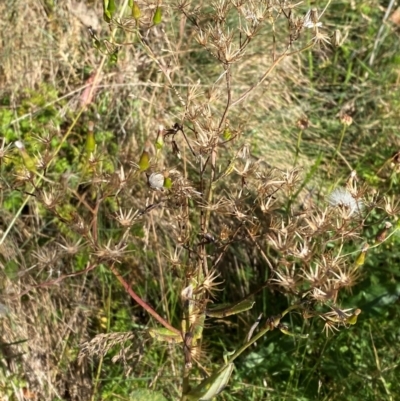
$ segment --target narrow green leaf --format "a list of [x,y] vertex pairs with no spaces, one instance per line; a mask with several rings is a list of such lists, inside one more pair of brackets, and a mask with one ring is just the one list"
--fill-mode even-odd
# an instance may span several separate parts
[[174,332],[166,328],[150,328],[148,331],[151,337],[157,340],[162,342],[177,343],[181,343],[183,340],[181,335]]
[[110,23],[111,19],[111,15],[108,9],[109,4],[109,0],[103,0],[103,20],[104,18],[105,22]]
[[104,22],[110,23],[113,16],[116,10],[115,0],[103,0],[103,19],[106,21]]
[[229,364],[224,366],[223,369],[218,371],[208,378],[202,381],[194,390],[190,391],[187,395],[187,399],[190,401],[206,401],[210,400],[219,394],[224,389],[228,382],[232,373],[234,366],[233,362]]
[[107,9],[110,15],[111,18],[114,14],[116,10],[116,8],[115,1],[113,0],[109,0]]
[[240,313],[248,310],[252,308],[255,302],[250,300],[245,300],[236,304],[230,305],[223,304],[211,307],[206,310],[206,315],[210,317],[216,317],[220,318]]

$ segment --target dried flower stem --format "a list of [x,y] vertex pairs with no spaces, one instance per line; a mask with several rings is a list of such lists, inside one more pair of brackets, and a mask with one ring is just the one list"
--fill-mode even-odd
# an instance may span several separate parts
[[174,333],[179,335],[183,334],[181,332],[170,324],[163,318],[151,307],[136,294],[130,286],[121,275],[113,264],[110,267],[110,269],[115,276],[125,289],[132,298],[144,309],[152,316],[161,324],[166,328],[170,330]]

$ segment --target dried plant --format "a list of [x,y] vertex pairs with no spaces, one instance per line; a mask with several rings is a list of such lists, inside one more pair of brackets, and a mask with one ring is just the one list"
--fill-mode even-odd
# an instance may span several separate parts
[[[73,278],[83,295],[84,277],[100,267],[114,276],[137,304],[159,323],[143,333],[159,341],[177,345],[182,367],[180,400],[210,399],[224,388],[228,381],[235,359],[267,332],[278,329],[285,335],[295,335],[281,320],[289,313],[299,313],[305,319],[320,319],[327,335],[356,323],[360,311],[355,304],[351,309],[341,307],[341,293],[352,289],[362,274],[360,270],[367,250],[362,236],[366,220],[374,210],[387,211],[385,218],[397,217],[399,208],[394,199],[382,198],[379,203],[372,202],[368,188],[358,185],[354,172],[344,184],[320,197],[309,190],[303,203],[305,178],[301,167],[275,167],[268,157],[256,157],[245,133],[246,128],[236,114],[271,81],[289,58],[315,47],[323,50],[331,45],[332,32],[323,30],[323,13],[313,9],[305,13],[300,11],[300,2],[266,0],[214,1],[206,7],[195,2],[179,0],[175,5],[151,6],[145,2],[131,2],[130,17],[122,12],[119,16],[105,3],[105,19],[114,30],[110,38],[102,42],[92,31],[92,39],[106,57],[114,59],[132,45],[129,38],[134,37],[144,65],[155,70],[149,77],[157,81],[172,100],[171,111],[162,128],[159,121],[149,122],[150,132],[141,152],[133,154],[131,149],[119,149],[118,160],[110,160],[107,140],[96,142],[96,128],[92,122],[83,128],[86,137],[85,152],[74,158],[74,147],[67,144],[79,117],[93,102],[99,79],[93,74],[81,100],[81,111],[62,137],[48,133],[35,135],[35,150],[18,140],[12,145],[2,140],[0,162],[5,164],[10,157],[16,170],[7,185],[24,193],[24,201],[19,212],[9,218],[7,231],[1,234],[0,245],[4,247],[24,207],[28,205],[42,231],[37,250],[31,252],[23,269],[35,274],[20,274],[25,294],[58,284],[62,292],[62,280]],[[254,323],[243,345],[212,373],[203,348],[205,326],[211,326],[219,319],[251,309],[258,293],[266,288],[286,296],[290,305],[277,316],[269,316]],[[159,27],[159,8],[186,21],[181,29],[191,34],[192,44],[216,61],[219,70],[213,86],[205,91],[200,82],[189,82],[185,91],[175,74],[179,67],[178,42]],[[102,357],[115,346],[121,346],[115,360],[132,361],[141,361],[143,352],[133,352],[125,343],[137,338],[131,333],[99,334],[81,345],[79,362],[84,366],[89,358]],[[224,266],[238,266],[237,254],[253,259],[268,272],[251,291],[245,277],[241,281],[241,292],[235,300],[227,283],[232,270]],[[272,41],[262,52],[268,64],[260,76],[244,89],[238,83],[241,65],[257,46],[257,40],[267,29]],[[178,326],[165,296],[165,276],[168,269],[177,277],[176,297],[180,297],[182,312]],[[158,282],[163,313],[155,311],[147,297],[138,294],[134,283],[144,278]],[[60,173],[56,159],[63,158],[76,162],[71,171]],[[388,220],[375,246],[384,242],[392,228]],[[194,380],[200,370],[210,376],[196,387]],[[76,271],[74,261],[78,256],[86,261],[84,269]],[[83,312],[76,308],[69,318],[84,320]],[[21,238],[28,240],[29,234],[21,224]],[[220,298],[231,300],[228,305],[217,303]],[[306,29],[312,40],[304,38]],[[150,263],[147,254],[155,254]]]

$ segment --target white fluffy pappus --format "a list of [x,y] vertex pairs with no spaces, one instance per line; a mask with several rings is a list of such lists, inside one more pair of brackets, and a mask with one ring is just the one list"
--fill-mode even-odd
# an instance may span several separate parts
[[339,207],[345,209],[347,217],[357,214],[361,212],[364,206],[361,200],[356,199],[346,188],[340,187],[332,191],[328,198],[329,205],[332,207]]

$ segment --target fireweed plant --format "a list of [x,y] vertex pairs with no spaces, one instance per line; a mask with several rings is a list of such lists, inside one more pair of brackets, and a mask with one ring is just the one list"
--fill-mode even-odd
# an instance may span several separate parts
[[[340,45],[340,32],[325,29],[323,18],[326,9],[302,11],[298,2],[270,0],[223,0],[203,3],[180,0],[173,5],[129,1],[119,5],[113,0],[104,0],[104,18],[112,33],[109,39],[102,39],[91,29],[94,46],[104,53],[103,62],[81,102],[82,109],[60,141],[49,133],[31,137],[30,146],[22,141],[2,142],[0,158],[7,168],[14,165],[13,181],[7,185],[24,196],[22,205],[1,236],[1,245],[8,243],[10,232],[27,204],[39,209],[41,215],[57,233],[57,241],[48,241],[32,254],[32,266],[26,266],[26,272],[33,268],[39,273],[27,284],[26,295],[34,288],[53,286],[68,278],[92,274],[100,267],[111,272],[135,302],[155,320],[150,329],[140,335],[180,348],[181,374],[177,384],[180,400],[209,400],[221,392],[228,383],[237,358],[269,331],[278,330],[284,335],[307,337],[289,325],[291,313],[305,320],[318,319],[327,335],[355,324],[361,311],[357,307],[343,308],[340,301],[342,292],[351,290],[360,278],[366,253],[383,242],[398,229],[389,222],[396,219],[399,209],[393,200],[372,192],[360,182],[355,171],[336,189],[324,189],[325,196],[318,196],[312,192],[303,197],[305,176],[300,168],[279,169],[269,163],[268,156],[256,157],[244,126],[237,123],[241,107],[271,82],[287,60],[313,48],[320,51]],[[157,76],[173,105],[174,120],[162,125],[155,124],[138,156],[120,156],[117,161],[109,157],[106,141],[98,142],[94,123],[87,123],[85,147],[75,170],[62,173],[55,168],[57,158],[68,155],[67,140],[81,115],[87,113],[104,60],[110,59],[115,63],[131,47],[139,47],[149,62],[157,67]],[[248,327],[246,336],[236,349],[222,358],[218,367],[208,365],[202,346],[208,342],[203,336],[216,320],[251,310],[261,291],[273,291],[287,297],[288,307],[275,316],[261,316]],[[213,86],[204,92],[200,80],[183,91],[173,72],[179,67],[179,54],[174,54],[175,38],[163,29],[164,18],[179,21],[179,29],[193,41],[193,52],[202,51],[218,63],[220,69]],[[134,260],[146,261],[143,250],[154,254],[161,291],[165,291],[165,273],[172,273],[180,287],[173,286],[181,305],[179,312],[170,310],[165,297],[161,300],[162,312],[157,312],[148,297],[139,294],[130,273]],[[241,254],[250,255],[265,271],[251,288],[244,282],[240,285],[249,291],[234,297],[224,266]],[[270,35],[270,47],[256,50],[269,54],[269,64],[247,89],[236,85],[236,74],[240,74],[241,62],[253,52],[261,35]],[[107,352],[112,346],[134,339],[132,332],[108,335],[101,334],[81,345],[80,358],[82,363],[90,356]],[[374,244],[367,244],[363,239],[364,222],[374,213],[380,216],[381,231]],[[73,270],[71,259],[86,254],[86,269]],[[219,303],[226,297],[231,303]],[[103,228],[112,230],[111,236]]]

